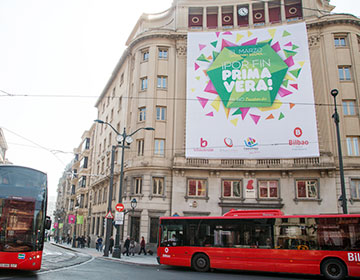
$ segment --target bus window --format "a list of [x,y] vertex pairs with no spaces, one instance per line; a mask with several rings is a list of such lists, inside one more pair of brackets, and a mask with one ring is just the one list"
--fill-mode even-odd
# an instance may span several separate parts
[[183,246],[183,225],[164,225],[163,224],[162,229],[161,246]]

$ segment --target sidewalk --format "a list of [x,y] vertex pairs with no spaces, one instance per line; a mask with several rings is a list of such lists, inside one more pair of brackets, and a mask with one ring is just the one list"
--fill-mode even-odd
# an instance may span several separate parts
[[94,257],[99,258],[107,259],[124,263],[138,264],[141,265],[156,266],[158,265],[155,254],[151,256],[151,255],[147,254],[147,255],[142,254],[140,255],[136,254],[133,256],[127,256],[121,255],[121,258],[113,258],[109,252],[109,257],[104,257],[102,252],[97,251],[95,248],[72,248],[71,244],[62,243],[62,244],[51,241],[50,244],[81,253],[89,254],[90,255]]

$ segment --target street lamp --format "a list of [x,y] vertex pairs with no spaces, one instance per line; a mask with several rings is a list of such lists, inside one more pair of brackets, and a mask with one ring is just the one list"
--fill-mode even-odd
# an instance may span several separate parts
[[345,185],[344,174],[343,161],[342,156],[341,143],[339,127],[339,116],[337,111],[336,98],[337,94],[338,96],[338,90],[336,89],[332,89],[331,92],[332,97],[333,95],[334,101],[335,111],[332,117],[334,120],[336,126],[337,138],[338,149],[339,165],[340,172],[341,188],[341,196],[338,201],[341,201],[341,205],[343,209],[343,213],[346,214],[348,213],[347,208],[346,190]]
[[[122,192],[123,180],[124,170],[123,172],[124,164],[124,150],[130,148],[129,146],[133,141],[132,136],[140,130],[156,130],[151,127],[142,127],[136,130],[130,134],[126,134],[125,126],[122,134],[115,129],[110,123],[98,119],[94,121],[100,124],[104,124],[109,125],[116,134],[116,138],[118,145],[112,147],[111,159],[110,178],[109,192],[108,205],[108,210],[107,212],[111,211],[111,206],[113,187],[114,168],[115,156],[115,151],[118,147],[122,149],[121,164],[120,176],[119,197],[118,202],[122,204]],[[116,258],[121,258],[120,232],[120,226],[116,224],[116,233],[114,250],[112,256]],[[109,256],[110,235],[112,223],[111,224],[110,219],[107,219],[105,245],[104,256]],[[134,209],[137,203],[135,199]]]

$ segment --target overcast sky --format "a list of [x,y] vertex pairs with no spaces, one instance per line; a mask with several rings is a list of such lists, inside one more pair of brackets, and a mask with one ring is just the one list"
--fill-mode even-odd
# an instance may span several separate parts
[[[80,143],[83,132],[90,128],[97,114],[94,106],[122,53],[125,49],[125,43],[132,29],[142,13],[155,13],[164,11],[171,6],[172,0],[157,0],[153,1],[143,0],[134,1],[112,0],[0,0],[0,125],[3,129],[8,146],[7,157],[12,163],[35,168],[48,173],[49,189],[50,195],[55,196],[58,182],[66,165],[73,157],[72,152]],[[331,0],[330,4],[338,6],[333,12],[347,12],[360,16],[360,0]],[[28,97],[8,95],[29,95]],[[35,95],[42,95],[42,97],[32,97]],[[65,95],[70,97],[55,97]],[[54,152],[58,150],[66,153]]]

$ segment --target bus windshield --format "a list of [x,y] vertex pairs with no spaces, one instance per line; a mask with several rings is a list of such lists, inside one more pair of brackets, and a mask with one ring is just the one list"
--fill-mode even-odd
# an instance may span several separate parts
[[13,166],[2,166],[0,169],[0,251],[7,252],[25,252],[42,250],[43,244],[44,220],[45,219],[47,178],[46,174],[32,169]]

